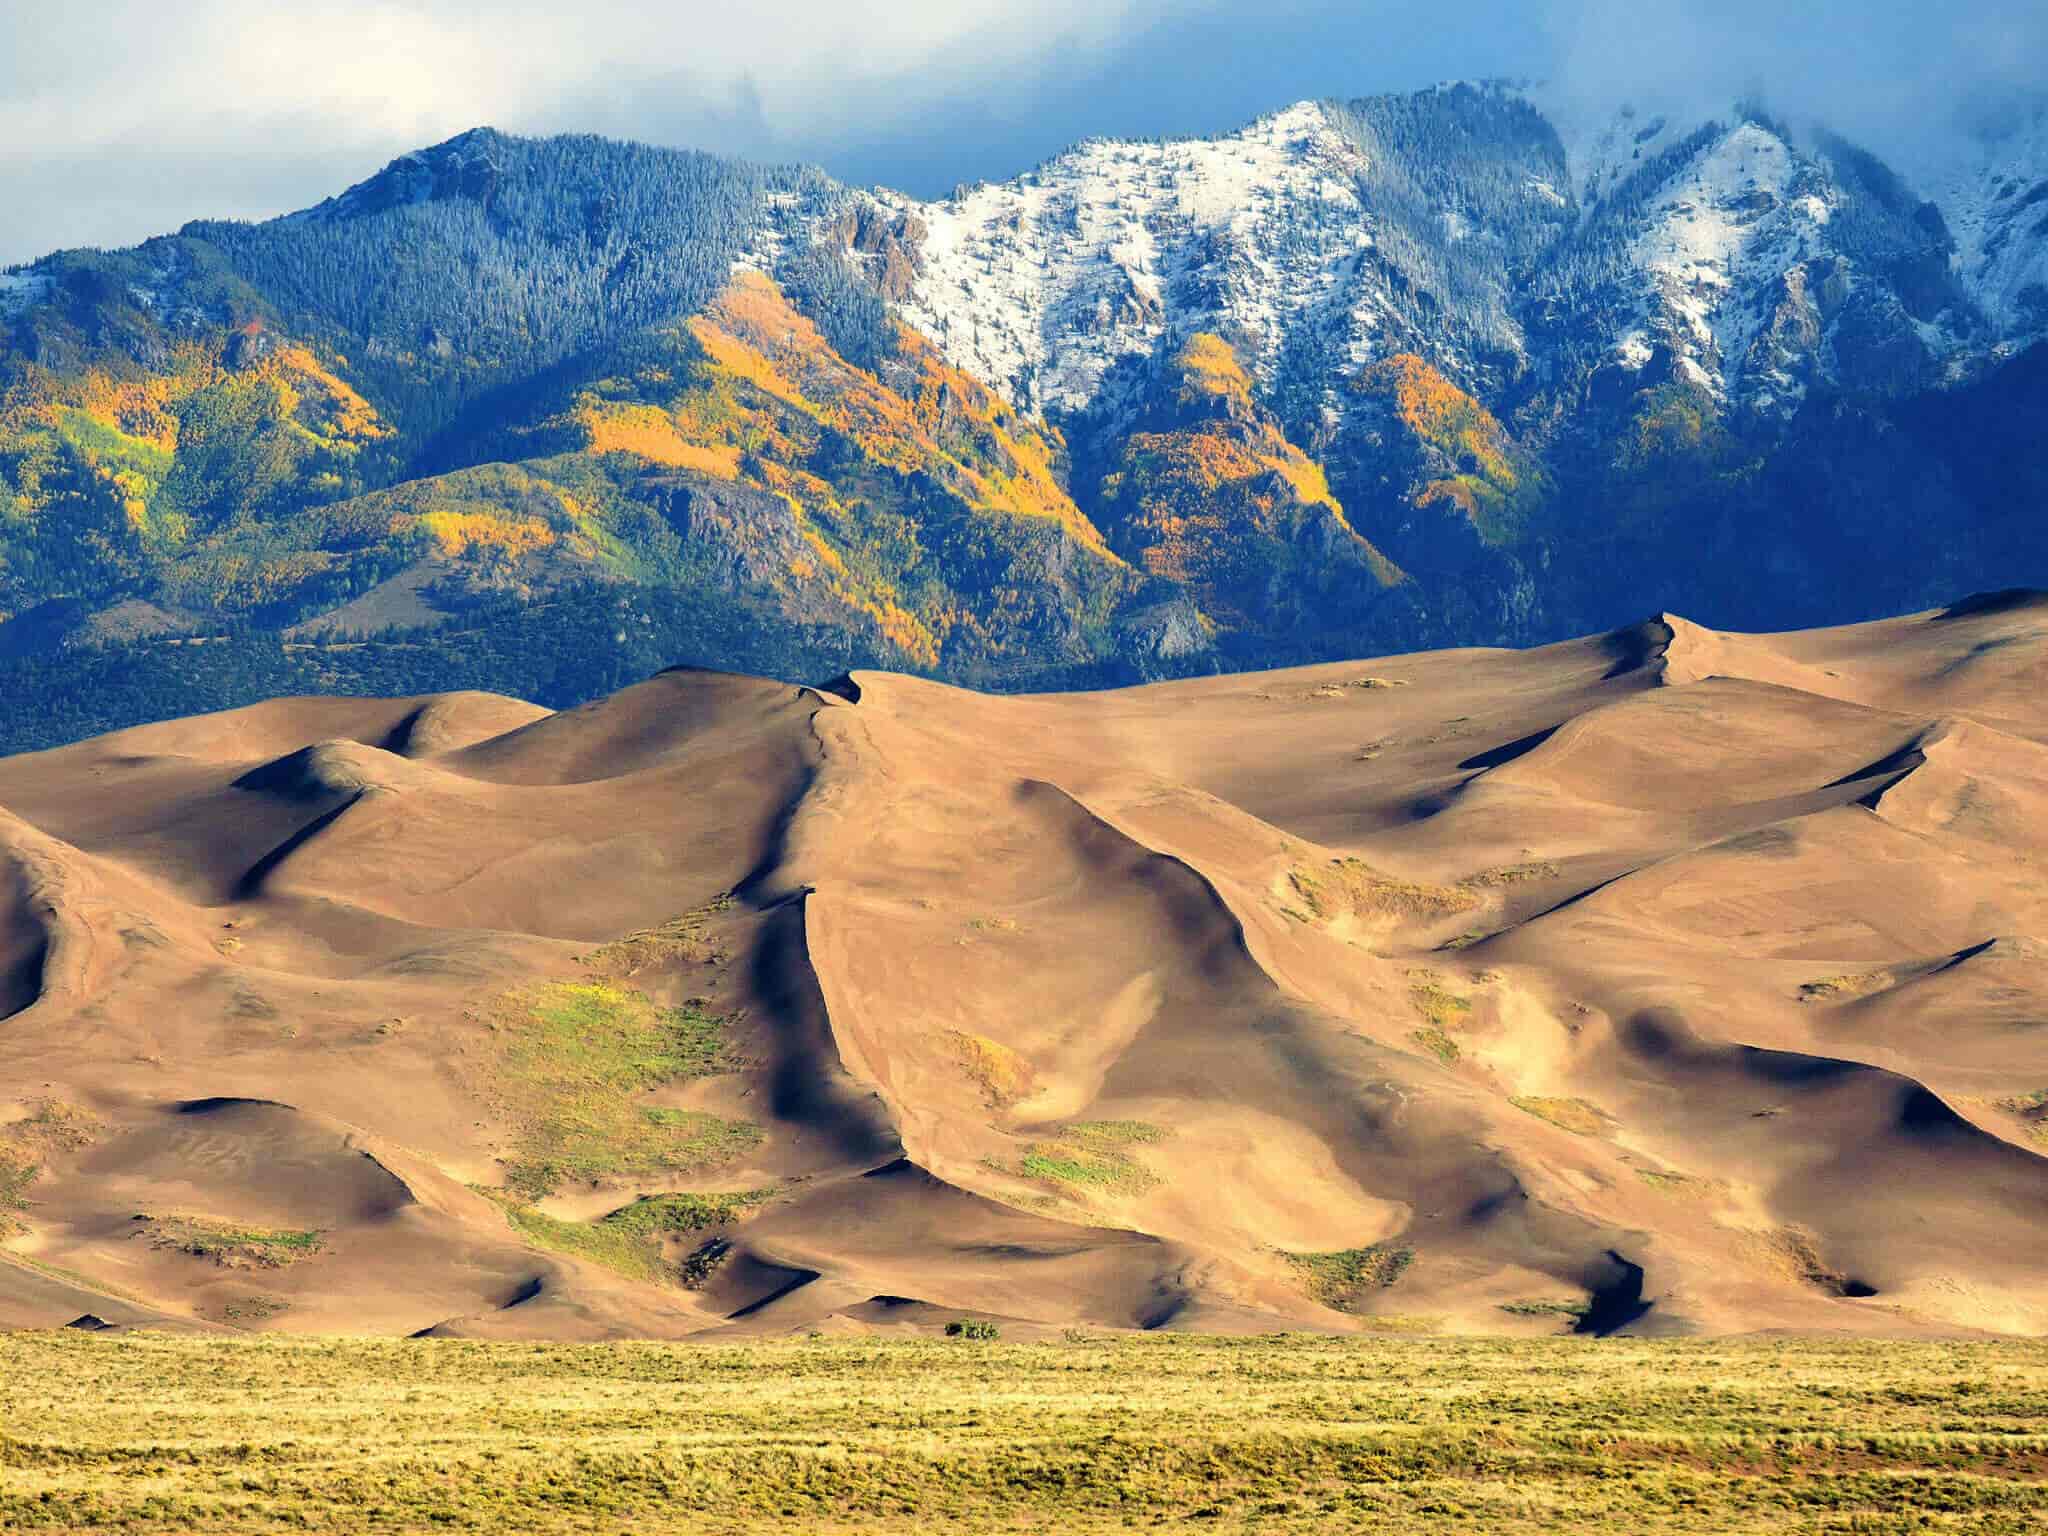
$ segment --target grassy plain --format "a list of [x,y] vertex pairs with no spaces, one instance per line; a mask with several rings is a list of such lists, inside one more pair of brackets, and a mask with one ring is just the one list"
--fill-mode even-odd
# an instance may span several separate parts
[[424,1530],[693,1532],[768,1529],[809,1532],[1219,1530],[1731,1532],[2035,1532],[2048,1527],[2048,1344],[1826,1340],[1350,1339],[1081,1336],[1046,1342],[841,1338],[713,1344],[554,1344],[22,1334],[0,1338],[0,1529],[387,1532]]

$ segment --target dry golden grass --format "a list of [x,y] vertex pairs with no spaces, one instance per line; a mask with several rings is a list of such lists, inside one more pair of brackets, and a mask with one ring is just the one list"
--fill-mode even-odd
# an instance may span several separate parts
[[18,1334],[0,1342],[0,1529],[250,1532],[575,1531],[658,1533],[776,1529],[816,1532],[1205,1530],[1578,1532],[2033,1532],[2048,1518],[2048,1344],[1837,1340],[1646,1340],[1112,1336],[1043,1343],[853,1339],[677,1346]]
[[1436,972],[1418,967],[1409,972],[1411,1006],[1423,1021],[1422,1027],[1412,1030],[1409,1038],[1448,1067],[1459,1060],[1463,1052],[1452,1032],[1463,1028],[1471,1011],[1471,1001],[1467,996],[1450,991]]
[[1652,1170],[1638,1167],[1635,1171],[1638,1178],[1651,1189],[1674,1198],[1694,1200],[1711,1200],[1728,1192],[1724,1180],[1704,1178],[1671,1170]]

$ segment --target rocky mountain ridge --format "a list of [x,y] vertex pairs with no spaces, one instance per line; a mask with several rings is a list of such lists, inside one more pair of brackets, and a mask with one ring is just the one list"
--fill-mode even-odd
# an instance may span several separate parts
[[[1626,109],[1567,140],[1526,95],[1506,87],[1464,85],[1356,105],[1303,101],[1224,137],[1173,142],[1090,141],[1023,175],[926,204],[894,193],[850,194],[857,212],[783,207],[771,248],[789,249],[791,214],[818,239],[834,221],[908,317],[954,360],[1027,409],[1079,413],[1112,396],[1129,360],[1151,356],[1164,334],[1201,329],[1227,334],[1269,386],[1284,373],[1290,346],[1318,345],[1332,393],[1381,355],[1415,349],[1465,387],[1488,393],[1545,371],[1537,323],[1513,311],[1577,303],[1607,364],[1638,373],[1659,360],[1725,401],[1785,413],[1810,382],[1862,385],[1882,358],[1861,342],[1904,348],[1881,381],[1899,387],[1935,382],[1981,355],[2036,339],[2044,324],[2027,289],[2043,248],[2007,231],[2029,194],[2020,164],[1980,171],[2005,197],[1970,201],[1961,177],[1944,184],[1950,206],[1920,196],[1873,157],[1823,133],[1798,135],[1753,107],[1695,124]],[[1441,189],[1422,220],[1389,192],[1430,185],[1432,167],[1417,146],[1435,136],[1442,165],[1483,174]],[[1424,253],[1442,262],[1477,254],[1434,284]],[[1460,278],[1486,302],[1447,303]]]

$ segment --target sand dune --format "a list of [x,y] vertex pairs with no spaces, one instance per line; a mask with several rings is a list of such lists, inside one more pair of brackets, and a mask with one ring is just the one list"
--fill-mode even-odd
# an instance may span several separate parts
[[1069,1325],[1220,1330],[2048,1331],[2048,807],[2048,599],[1999,593],[1938,612],[1811,634],[1722,635],[1676,616],[1532,652],[1451,651],[1068,696],[998,697],[868,672],[810,687],[681,669],[561,714],[500,697],[276,701],[0,763],[0,1326],[51,1326],[89,1312],[117,1325],[567,1338],[926,1329],[978,1317],[1024,1333]]

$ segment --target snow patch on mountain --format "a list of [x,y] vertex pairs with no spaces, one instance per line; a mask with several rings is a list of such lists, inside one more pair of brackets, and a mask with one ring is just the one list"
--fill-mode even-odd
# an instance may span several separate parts
[[1583,215],[1593,212],[1644,161],[1650,160],[1674,143],[1694,123],[1681,124],[1673,113],[1642,111],[1631,105],[1594,104],[1563,96],[1541,85],[1529,85],[1519,92],[1550,122],[1564,148],[1570,179],[1569,191]]
[[1755,122],[1743,122],[1685,165],[1657,197],[1650,218],[1631,244],[1630,255],[1649,280],[1654,305],[1675,348],[1698,367],[1713,389],[1724,393],[1772,306],[1777,286],[1787,271],[1820,254],[1833,194],[1826,182],[1773,131]]
[[976,187],[939,203],[921,203],[895,193],[876,193],[879,202],[924,224],[919,273],[902,311],[958,365],[971,370],[1026,409],[1081,410],[1094,402],[1120,360],[1150,354],[1167,331],[1219,330],[1240,345],[1256,370],[1269,375],[1286,319],[1330,292],[1372,237],[1356,186],[1363,155],[1332,128],[1319,104],[1303,102],[1222,138],[1173,142],[1089,141],[1015,181]]
[[[1784,414],[1823,382],[1908,390],[1970,366],[1996,338],[2048,332],[2048,110],[1998,142],[1945,195],[1962,288],[1943,293],[1941,229],[1877,163],[1817,133],[1811,142],[1745,103],[1714,114],[1559,100],[1537,87],[1477,85],[1370,103],[1299,103],[1226,136],[1174,142],[1091,140],[1018,177],[926,203],[895,192],[807,188],[772,201],[745,264],[773,273],[820,242],[835,243],[948,358],[1029,413],[1092,414],[1112,425],[1149,385],[1145,362],[1195,330],[1224,334],[1263,383],[1282,388],[1298,421],[1313,414],[1304,377],[1322,381],[1321,422],[1333,431],[1360,406],[1348,383],[1392,352],[1409,352],[1504,412],[1598,358],[1632,372],[1667,370],[1737,409]],[[1530,109],[1542,132],[1498,109],[1504,96]]]
[[1917,170],[1922,191],[1935,202],[1956,242],[1956,272],[2002,335],[2019,340],[2048,333],[2048,99],[2038,100],[1993,131],[1966,140],[1962,150]]
[[31,271],[13,272],[0,272],[0,315],[12,315],[39,301],[54,285],[48,276]]

